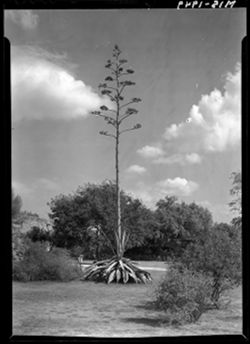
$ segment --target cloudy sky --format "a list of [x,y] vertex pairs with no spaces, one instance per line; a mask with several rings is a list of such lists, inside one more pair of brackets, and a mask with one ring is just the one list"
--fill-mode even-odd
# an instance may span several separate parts
[[121,140],[121,183],[124,190],[139,198],[152,209],[156,202],[167,195],[176,195],[178,199],[187,202],[195,201],[211,210],[215,221],[229,221],[232,217],[228,208],[231,172],[241,170],[241,41],[246,33],[245,9],[187,10],[162,9],[158,10],[35,10],[5,10],[5,35],[11,41],[12,91],[12,177],[14,190],[23,198],[23,209],[37,213],[46,218],[49,210],[47,203],[54,195],[72,193],[80,185],[90,182],[98,183],[115,177],[114,162],[114,141],[97,133],[107,127],[102,119],[91,116],[90,111],[96,110],[108,101],[98,92],[98,85],[106,78],[105,62],[111,57],[114,44],[118,44],[129,64],[135,71],[132,79],[137,83],[133,88],[133,96],[142,98],[142,102],[135,105],[139,111],[135,118],[128,119],[128,126],[141,122],[141,130],[125,133]]

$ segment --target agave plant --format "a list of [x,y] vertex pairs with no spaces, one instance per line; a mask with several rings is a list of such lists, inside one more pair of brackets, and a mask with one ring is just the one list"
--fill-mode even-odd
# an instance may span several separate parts
[[150,274],[146,271],[136,266],[136,263],[131,261],[131,260],[124,257],[119,260],[116,255],[110,259],[105,260],[94,263],[90,267],[86,268],[83,274],[83,280],[90,280],[98,282],[106,282],[107,284],[114,283],[120,283],[124,284],[127,283],[146,283],[152,281]]
[[87,280],[104,281],[107,283],[115,282],[120,283],[134,282],[135,283],[145,283],[152,280],[149,273],[139,268],[135,263],[124,257],[125,250],[128,240],[128,233],[121,227],[121,207],[120,192],[119,169],[119,148],[120,136],[124,133],[141,128],[141,124],[138,123],[129,128],[121,129],[124,120],[133,115],[137,114],[138,110],[127,106],[131,104],[140,102],[142,99],[133,97],[130,101],[124,102],[123,91],[129,86],[135,85],[135,83],[129,80],[124,80],[123,78],[135,72],[130,68],[125,70],[120,66],[128,62],[124,59],[120,59],[121,50],[115,45],[112,56],[112,60],[108,60],[105,66],[109,71],[110,75],[105,78],[106,83],[100,84],[99,88],[102,94],[108,98],[112,105],[108,107],[103,104],[100,108],[101,111],[93,111],[92,114],[103,118],[106,122],[114,127],[114,132],[104,131],[100,131],[101,135],[112,137],[115,141],[115,158],[116,180],[116,205],[117,223],[114,232],[116,247],[114,248],[115,256],[110,259],[96,262],[85,270],[83,278]]

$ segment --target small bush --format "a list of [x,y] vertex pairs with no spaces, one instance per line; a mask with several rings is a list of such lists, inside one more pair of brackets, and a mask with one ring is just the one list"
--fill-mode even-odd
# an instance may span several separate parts
[[80,246],[74,246],[69,250],[70,252],[71,257],[75,258],[76,259],[81,255],[83,255],[83,248]]
[[189,268],[197,271],[211,277],[213,280],[213,287],[212,300],[214,305],[218,308],[220,307],[220,301],[221,297],[225,291],[234,287],[240,284],[242,279],[242,270],[241,235],[240,231],[235,231],[231,227],[223,224],[216,225],[201,238],[189,244],[182,256],[181,259],[182,264]]
[[179,265],[180,266],[172,266],[156,290],[154,305],[157,309],[166,311],[166,321],[173,325],[177,325],[197,321],[203,312],[205,312],[211,305],[212,283],[210,279],[198,272],[189,270],[183,266]]
[[33,242],[29,241],[26,251],[22,260],[18,262],[14,262],[13,267],[13,279],[19,281],[37,281],[41,280],[64,281],[69,281],[80,277],[81,273],[79,268],[72,260],[67,250],[59,248],[53,248],[51,252],[46,251],[46,245],[42,243],[38,242]]
[[47,241],[49,242],[51,238],[51,234],[50,232],[43,229],[39,227],[35,226],[33,226],[32,229],[27,232],[26,235],[27,238],[31,239],[31,241],[36,242],[38,241],[43,242]]

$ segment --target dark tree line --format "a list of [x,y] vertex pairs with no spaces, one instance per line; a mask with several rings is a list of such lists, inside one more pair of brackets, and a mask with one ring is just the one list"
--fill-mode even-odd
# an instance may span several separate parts
[[[210,237],[218,235],[223,238],[222,242],[226,243],[227,239],[236,243],[235,247],[239,248],[239,244],[241,240],[241,181],[240,174],[233,174],[234,178],[230,192],[232,196],[230,206],[233,210],[235,215],[231,224],[213,223],[211,213],[205,208],[194,203],[188,204],[178,201],[176,197],[168,196],[158,201],[155,211],[148,209],[142,202],[121,191],[121,217],[122,225],[127,234],[127,238],[125,255],[133,259],[154,259],[162,260],[181,257],[184,253],[192,256],[196,248],[212,242]],[[68,249],[74,257],[82,254],[87,259],[101,259],[109,257],[114,254],[116,243],[113,235],[116,224],[116,184],[110,181],[106,181],[101,184],[88,184],[79,188],[73,193],[69,195],[59,195],[50,201],[49,205],[51,210],[49,215],[53,224],[53,230],[49,233],[35,227],[27,236],[34,241],[50,241],[54,246]],[[17,219],[21,214],[22,198],[12,193],[12,219]]]
[[[201,247],[210,237],[212,232],[219,232],[221,236],[227,235],[231,241],[238,239],[239,231],[234,224],[213,223],[212,215],[209,210],[194,203],[188,204],[184,202],[178,202],[177,198],[173,196],[159,200],[154,211],[148,208],[139,200],[121,191],[121,213],[122,225],[128,234],[127,248],[125,255],[133,259],[157,259],[162,260],[181,257],[188,248],[197,245]],[[54,224],[54,228],[51,238],[55,246],[66,248],[76,255],[83,254],[85,258],[105,259],[114,253],[116,243],[113,233],[116,223],[116,189],[115,184],[109,181],[101,184],[88,184],[83,187],[79,187],[72,195],[60,195],[51,200],[49,204],[51,210],[50,217]]]

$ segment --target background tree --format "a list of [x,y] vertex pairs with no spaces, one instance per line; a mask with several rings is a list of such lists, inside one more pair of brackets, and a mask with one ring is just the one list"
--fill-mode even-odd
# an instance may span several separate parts
[[51,240],[51,233],[48,231],[47,231],[44,229],[37,226],[33,226],[30,231],[29,230],[26,234],[26,237],[30,239],[33,242],[50,242]]
[[[156,214],[161,238],[159,242],[168,247],[168,242],[173,242],[175,247],[169,256],[173,259],[169,261],[172,273],[166,277],[159,289],[160,303],[165,303],[166,307],[173,306],[174,314],[176,309],[185,316],[186,312],[183,313],[184,308],[181,301],[186,300],[187,304],[192,305],[191,310],[197,307],[198,315],[202,313],[203,301],[200,305],[197,299],[199,292],[196,296],[195,285],[199,285],[200,282],[205,281],[208,287],[209,304],[216,307],[220,307],[220,297],[225,290],[241,283],[241,268],[242,260],[240,231],[236,230],[234,225],[223,223],[213,223],[211,214],[208,210],[193,203],[187,205],[184,203],[179,204],[174,197],[167,197],[163,200],[160,200],[157,204]],[[190,276],[196,280],[194,285],[189,283]]]
[[153,238],[155,247],[158,247],[158,254],[162,259],[171,258],[179,258],[187,245],[198,237],[202,238],[205,233],[212,227],[212,215],[208,210],[194,203],[188,204],[181,202],[180,204],[175,196],[167,197],[157,202],[157,207],[155,211],[155,222],[157,229]]
[[238,215],[233,218],[232,223],[237,228],[241,226],[242,220],[242,182],[241,173],[239,172],[233,172],[231,175],[232,185],[232,189],[231,187],[230,193],[232,200],[229,204],[230,210],[236,214],[236,215]]
[[11,209],[12,213],[12,251],[13,263],[17,261],[21,260],[24,254],[26,247],[24,243],[23,236],[20,230],[20,225],[22,222],[21,214],[22,200],[20,196],[19,195],[15,195],[13,189],[12,192],[12,205]]
[[[106,258],[115,253],[116,242],[114,236],[114,229],[116,225],[116,185],[109,180],[98,185],[94,184],[88,184],[83,187],[79,187],[74,194],[68,196],[60,195],[53,199],[49,204],[51,209],[50,217],[54,223],[54,229],[52,237],[54,245],[70,249],[72,252],[77,251],[78,255],[83,254],[85,258],[97,258],[93,256],[98,244],[99,250],[98,254],[101,259]],[[127,248],[134,248],[143,244],[147,235],[149,235],[150,229],[148,223],[151,213],[140,201],[129,196],[125,192],[121,191],[121,205],[122,225],[128,233],[128,237]]]
[[199,237],[188,245],[181,258],[181,262],[190,269],[197,271],[209,276],[213,279],[213,287],[212,300],[214,305],[218,308],[218,302],[222,292],[236,284],[237,286],[241,281],[241,246],[240,237],[233,234],[232,228],[226,224],[215,224],[206,234],[201,237]]
[[20,196],[19,195],[15,195],[13,189],[12,192],[12,220],[18,219],[17,218],[21,211],[22,204],[22,200]]
[[120,138],[124,133],[141,128],[141,125],[138,123],[131,127],[122,128],[124,121],[139,112],[134,108],[129,106],[142,100],[134,97],[127,101],[124,98],[124,92],[127,87],[135,85],[135,83],[125,78],[135,72],[131,68],[125,67],[127,60],[120,57],[121,51],[116,44],[113,50],[112,59],[109,59],[104,67],[108,70],[109,74],[105,79],[105,83],[100,84],[99,88],[102,94],[108,97],[113,105],[109,108],[104,105],[100,107],[100,111],[95,111],[91,114],[101,117],[110,125],[115,129],[112,131],[100,131],[100,134],[110,137],[115,140],[115,172],[116,178],[115,182],[116,186],[116,225],[114,228],[114,236],[116,244],[116,250],[114,258],[100,265],[93,265],[86,272],[86,279],[91,278],[108,281],[109,283],[115,280],[125,283],[128,281],[143,282],[147,280],[151,280],[150,274],[138,268],[130,262],[124,259],[124,254],[128,240],[128,233],[125,227],[122,227],[121,212],[120,179],[119,181],[119,148]]
[[73,195],[59,195],[54,198],[47,204],[50,206],[51,212],[49,216],[53,223],[53,227],[52,240],[54,245],[58,247],[70,249],[78,245],[83,245],[86,240],[86,229],[88,225],[88,217],[86,211],[89,205],[83,202],[77,197]]

